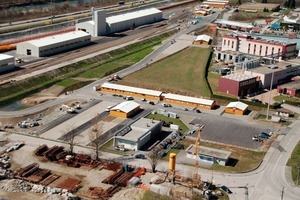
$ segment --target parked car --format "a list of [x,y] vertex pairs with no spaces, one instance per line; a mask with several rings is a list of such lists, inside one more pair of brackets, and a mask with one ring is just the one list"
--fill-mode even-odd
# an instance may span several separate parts
[[122,97],[126,100],[134,100],[134,98],[130,96]]
[[261,101],[259,99],[253,98],[252,97],[251,102],[255,102],[260,103]]
[[188,108],[184,107],[181,108],[185,111],[188,111]]
[[202,112],[198,109],[196,109],[197,114],[198,113],[200,113]]
[[140,100],[144,102],[146,101],[148,101],[144,98]]
[[137,159],[145,159],[146,158],[144,154],[136,154],[135,157]]
[[252,140],[255,141],[261,142],[262,140],[263,139],[256,135],[252,137]]
[[107,112],[109,112],[112,107],[113,106],[109,106],[104,110]]
[[168,107],[168,104],[162,103],[163,108],[164,107]]
[[220,187],[220,189],[229,194],[232,194],[232,192],[229,188],[224,185]]
[[259,134],[259,137],[268,139],[270,136],[268,133],[262,132]]
[[154,105],[156,104],[152,101],[149,101],[149,104]]

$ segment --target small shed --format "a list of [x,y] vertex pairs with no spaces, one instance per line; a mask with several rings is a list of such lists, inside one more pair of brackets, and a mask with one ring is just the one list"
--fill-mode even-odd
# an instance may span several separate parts
[[201,148],[199,148],[199,154],[198,156],[194,154],[194,145],[192,144],[187,148],[186,153],[187,151],[187,158],[195,159],[199,159],[203,161],[208,162],[212,164],[215,163],[220,165],[225,166],[230,157],[231,153],[230,151],[226,151],[212,148],[206,147],[201,146]]
[[248,105],[242,102],[231,102],[226,106],[225,111],[225,113],[235,114],[240,115],[244,115],[246,112],[248,108]]
[[201,35],[197,36],[197,37],[194,42],[195,45],[204,45],[202,44],[206,45],[209,45],[211,40],[211,37],[207,35]]
[[140,104],[137,103],[133,101],[127,101],[123,102],[110,109],[110,115],[113,116],[117,117],[128,118],[133,116],[140,111]]

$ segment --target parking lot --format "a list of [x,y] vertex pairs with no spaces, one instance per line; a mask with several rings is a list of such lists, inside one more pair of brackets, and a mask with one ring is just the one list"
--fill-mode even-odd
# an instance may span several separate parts
[[[269,126],[253,122],[230,118],[218,116],[211,116],[207,114],[204,116],[206,117],[196,118],[189,123],[194,124],[204,124],[205,126],[201,133],[201,139],[214,142],[227,144],[241,147],[255,150],[259,150],[262,146],[259,142],[252,141],[252,137],[258,134],[263,131],[269,133],[267,132],[274,131]],[[197,137],[197,134],[193,134],[192,137]]]

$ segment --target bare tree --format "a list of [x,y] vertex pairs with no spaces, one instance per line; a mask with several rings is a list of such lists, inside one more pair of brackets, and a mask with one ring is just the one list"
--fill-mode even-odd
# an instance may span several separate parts
[[152,169],[153,174],[154,173],[156,172],[156,168],[159,163],[161,159],[161,156],[159,155],[159,151],[155,149],[152,149],[148,154],[146,157],[150,164]]
[[93,147],[95,151],[96,159],[97,160],[99,160],[99,151],[100,153],[99,149],[102,142],[101,143],[101,139],[100,141],[99,138],[102,134],[103,132],[102,125],[99,121],[98,123],[96,123],[92,126],[89,136],[90,143]]
[[74,150],[74,148],[77,143],[75,141],[76,133],[74,128],[70,128],[68,132],[65,136],[65,140],[69,146],[71,156],[72,154],[73,156]]

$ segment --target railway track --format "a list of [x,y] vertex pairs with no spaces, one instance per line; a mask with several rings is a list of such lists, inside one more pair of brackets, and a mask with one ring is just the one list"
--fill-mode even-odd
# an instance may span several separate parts
[[[124,31],[125,36],[122,36],[118,38],[110,38],[104,39],[98,43],[91,45],[75,50],[64,53],[48,58],[38,61],[33,62],[25,65],[20,66],[19,70],[14,71],[6,74],[0,75],[0,85],[8,83],[14,80],[15,78],[25,74],[29,74],[35,71],[43,69],[49,68],[58,64],[65,63],[69,63],[74,60],[87,55],[98,53],[107,49],[118,46],[121,44],[129,44],[130,42],[142,40],[150,38],[158,35],[164,33],[174,30],[174,26],[169,26],[164,22],[159,22],[143,28],[139,28],[125,32]],[[176,23],[177,19],[182,19],[187,17],[187,12],[183,12],[168,21],[171,24]],[[164,25],[160,26],[161,23],[164,23]]]

